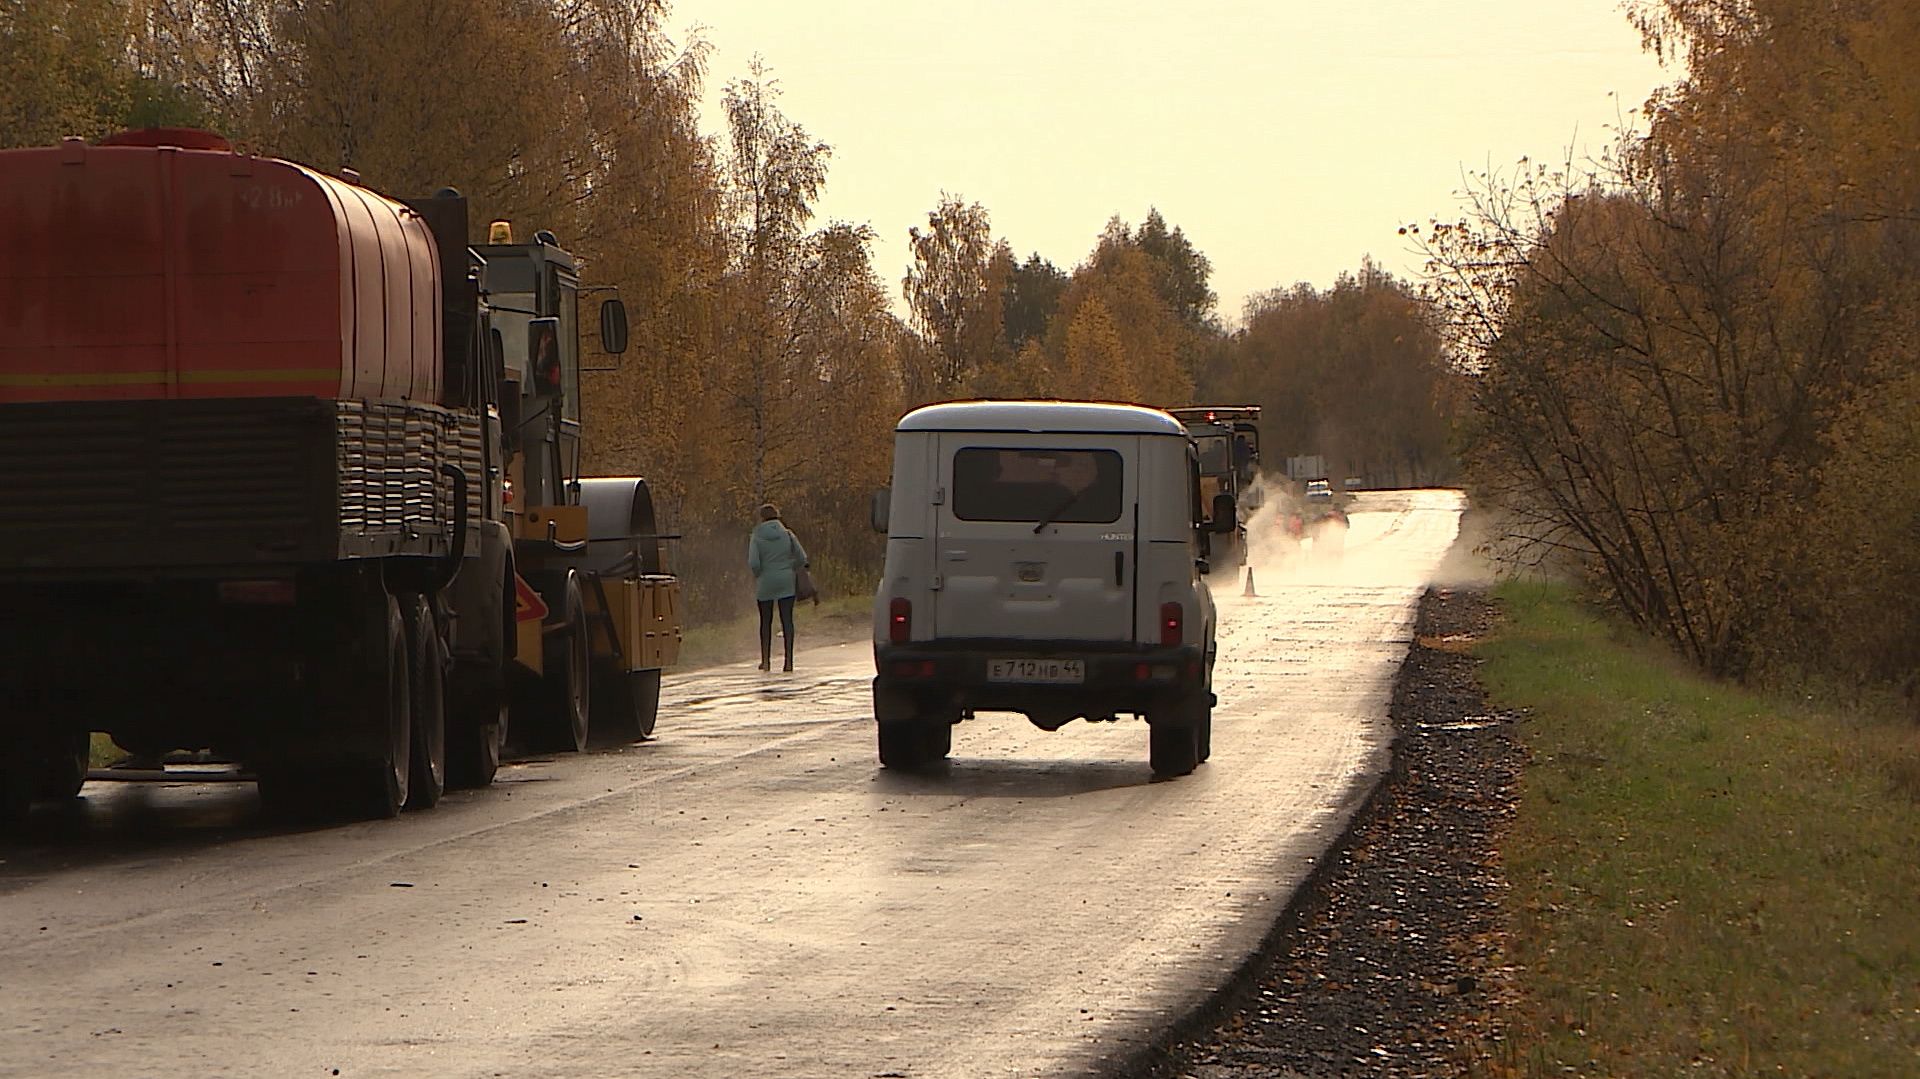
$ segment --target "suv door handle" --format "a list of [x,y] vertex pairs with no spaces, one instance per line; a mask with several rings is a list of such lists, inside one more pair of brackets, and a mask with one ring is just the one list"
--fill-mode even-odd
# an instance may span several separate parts
[[1125,557],[1124,551],[1114,551],[1114,572],[1116,588],[1124,587]]

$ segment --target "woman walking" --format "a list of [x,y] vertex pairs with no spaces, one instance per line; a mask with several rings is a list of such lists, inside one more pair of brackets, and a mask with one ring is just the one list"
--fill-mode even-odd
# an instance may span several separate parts
[[784,672],[793,671],[794,635],[794,606],[796,598],[813,598],[806,572],[809,562],[806,552],[792,532],[781,521],[779,511],[771,504],[764,504],[759,509],[760,521],[753,531],[749,543],[748,566],[755,579],[759,618],[760,670],[770,670],[772,617],[777,606],[781,621],[785,655]]

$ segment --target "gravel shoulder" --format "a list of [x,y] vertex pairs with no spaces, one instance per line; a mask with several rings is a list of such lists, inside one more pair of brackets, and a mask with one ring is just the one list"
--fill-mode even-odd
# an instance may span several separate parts
[[1395,738],[1392,769],[1259,950],[1209,1006],[1174,1029],[1166,1042],[1134,1062],[1128,1074],[1146,1079],[1261,1079],[1332,1076],[1448,1076],[1464,1074],[1499,1041],[1501,1005],[1512,985],[1501,956],[1499,840],[1512,813],[1524,753],[1513,717],[1489,714],[1469,646],[1492,627],[1496,611],[1484,591],[1436,587],[1422,596],[1414,642],[1396,680],[1391,709]]

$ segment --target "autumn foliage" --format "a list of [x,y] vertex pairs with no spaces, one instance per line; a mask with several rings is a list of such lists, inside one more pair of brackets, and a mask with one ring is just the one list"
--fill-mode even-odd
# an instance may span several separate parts
[[1850,681],[1913,683],[1920,617],[1906,600],[1920,584],[1920,290],[1920,169],[1920,79],[1910,57],[1920,41],[1920,8],[1894,0],[1669,0],[1635,9],[1649,46],[1685,63],[1685,78],[1647,104],[1644,125],[1603,162],[1485,177],[1468,216],[1424,227],[1453,351],[1471,374],[1476,416],[1465,455],[1478,493],[1515,514],[1517,540],[1573,558],[1619,609],[1713,671],[1732,675],[1819,674]]
[[1357,273],[1342,275],[1328,291],[1301,284],[1256,295],[1248,302],[1244,329],[1212,354],[1207,379],[1209,399],[1250,401],[1264,406],[1263,453],[1271,465],[1281,456],[1323,455],[1334,478],[1359,477],[1372,486],[1421,486],[1453,483],[1457,470],[1451,453],[1452,419],[1460,404],[1460,379],[1448,364],[1431,307],[1415,288],[1366,261]]
[[[1433,349],[1415,298],[1396,286],[1353,308],[1313,301],[1327,332],[1275,349],[1268,311],[1246,332],[1230,332],[1217,320],[1208,259],[1153,209],[1137,226],[1113,217],[1082,261],[1065,269],[994,234],[988,208],[948,194],[909,233],[912,263],[901,276],[872,265],[870,225],[815,219],[833,148],[782,111],[779,81],[758,63],[723,85],[721,117],[699,115],[710,51],[698,37],[677,43],[667,34],[667,0],[0,0],[0,145],[47,144],[67,135],[96,137],[126,126],[212,126],[247,150],[355,172],[367,186],[400,197],[456,187],[473,201],[476,229],[495,217],[551,231],[580,258],[588,285],[617,287],[633,322],[630,348],[622,358],[591,357],[583,389],[588,472],[648,476],[669,525],[685,536],[676,551],[695,619],[727,616],[745,606],[744,540],[758,504],[772,500],[804,536],[828,594],[868,591],[882,545],[866,527],[868,494],[888,481],[892,422],[918,402],[982,395],[1098,398],[1178,407],[1203,396],[1251,397],[1292,417],[1271,444],[1304,453],[1338,430],[1346,460],[1421,462],[1392,474],[1419,480],[1438,476],[1445,432],[1430,413],[1368,424],[1364,395],[1431,406]],[[1355,347],[1333,324],[1351,316],[1368,321]]]

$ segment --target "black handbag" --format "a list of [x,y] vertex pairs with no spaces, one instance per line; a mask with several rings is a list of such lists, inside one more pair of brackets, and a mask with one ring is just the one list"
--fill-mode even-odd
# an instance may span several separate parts
[[818,604],[817,589],[806,564],[801,561],[797,540],[789,530],[790,551],[795,563],[795,596],[797,601],[811,601]]

